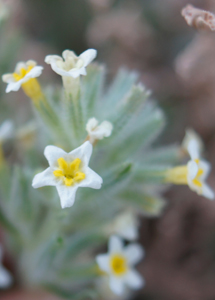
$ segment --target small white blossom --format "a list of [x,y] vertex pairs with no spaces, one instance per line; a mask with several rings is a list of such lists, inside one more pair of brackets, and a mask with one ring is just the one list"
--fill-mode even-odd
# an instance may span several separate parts
[[50,64],[52,69],[58,74],[62,76],[69,77],[77,78],[81,75],[86,75],[86,68],[95,58],[98,52],[94,49],[89,49],[85,51],[80,55],[78,57],[73,51],[67,50],[66,50],[62,53],[62,57],[61,57],[57,55],[50,55],[46,56],[45,61],[48,64]]
[[39,188],[43,186],[56,186],[60,199],[62,208],[70,207],[74,204],[76,192],[79,187],[90,187],[96,189],[100,189],[103,181],[101,177],[91,169],[88,166],[89,162],[92,152],[92,147],[91,142],[87,141],[79,147],[68,153],[61,149],[55,146],[47,146],[45,149],[44,154],[47,159],[49,163],[50,167],[35,176],[32,184],[34,188]]
[[8,83],[6,90],[6,94],[12,91],[18,91],[23,84],[29,81],[29,80],[40,76],[42,72],[43,68],[42,66],[37,66],[36,62],[32,60],[28,60],[27,62],[19,62],[16,66],[14,73],[8,74],[4,74],[2,77],[3,82]]
[[212,189],[207,185],[206,180],[210,171],[211,167],[209,163],[207,161],[200,159],[200,155],[199,151],[200,151],[199,145],[196,139],[191,139],[187,147],[188,153],[190,154],[191,160],[187,163],[188,171],[187,178],[190,189],[198,193],[199,194],[204,196],[209,199],[214,199],[214,193]]
[[104,138],[105,137],[109,137],[111,134],[113,129],[113,125],[108,121],[104,121],[99,125],[98,125],[99,123],[97,119],[96,118],[92,118],[90,119],[89,119],[86,125],[86,129],[88,133],[89,139],[89,141],[93,144],[96,140],[100,140]]
[[107,226],[106,231],[108,233],[112,234],[116,234],[122,238],[129,241],[135,241],[138,237],[138,230],[139,224],[137,216],[132,212],[130,211],[126,211],[117,216],[117,218],[111,222],[111,224]]
[[[1,289],[8,288],[12,283],[12,278],[9,272],[3,267],[1,263],[0,264],[0,287]],[[0,263],[2,260],[2,256],[3,252],[1,246],[0,247]]]
[[0,143],[1,143],[6,140],[12,138],[14,131],[14,126],[12,121],[10,120],[5,120],[0,127]]
[[166,181],[176,184],[184,184],[189,186],[191,190],[195,191],[196,193],[205,197],[209,199],[214,199],[214,193],[212,189],[207,185],[206,180],[211,169],[210,165],[207,161],[200,159],[200,150],[199,145],[196,139],[191,139],[187,145],[187,150],[191,158],[186,165],[180,166],[175,167],[166,171],[165,173]]
[[122,241],[119,237],[115,236],[111,236],[109,242],[109,252],[105,254],[97,255],[96,260],[100,269],[109,275],[109,285],[111,289],[114,293],[118,295],[122,295],[125,291],[125,287],[127,286],[133,289],[139,289],[144,285],[144,281],[140,274],[135,270],[133,266],[141,260],[144,254],[144,252],[140,245],[136,244],[131,244],[125,247],[123,245]]

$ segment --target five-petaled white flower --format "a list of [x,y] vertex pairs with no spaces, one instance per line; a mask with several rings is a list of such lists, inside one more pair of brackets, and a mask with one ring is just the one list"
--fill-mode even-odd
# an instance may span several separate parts
[[0,143],[1,143],[8,139],[12,138],[14,131],[14,126],[12,121],[10,120],[5,120],[0,127]]
[[109,242],[109,253],[105,254],[97,255],[96,260],[100,269],[109,275],[109,284],[111,289],[114,293],[118,295],[122,295],[125,289],[126,285],[134,289],[138,289],[144,285],[144,281],[140,274],[132,267],[142,259],[144,252],[141,246],[137,244],[131,244],[125,247],[123,245],[122,241],[119,237],[115,236],[111,236]]
[[56,186],[60,199],[62,208],[64,208],[72,206],[75,200],[76,191],[80,187],[90,187],[96,189],[100,189],[103,181],[101,177],[91,169],[88,166],[89,162],[92,152],[92,147],[91,142],[87,141],[79,147],[68,153],[61,149],[55,146],[47,146],[45,149],[44,154],[47,159],[49,163],[50,167],[35,176],[32,184],[34,188],[39,188],[43,186]]
[[57,55],[50,55],[46,56],[45,61],[48,64],[50,64],[52,69],[58,74],[62,76],[69,77],[77,78],[81,75],[86,75],[86,68],[95,58],[98,52],[94,49],[89,49],[85,51],[79,56],[75,56],[77,55],[72,51],[68,50],[63,51],[62,56],[63,57],[61,57]]
[[111,134],[113,129],[113,125],[108,121],[104,121],[99,125],[98,125],[99,123],[97,119],[96,118],[93,118],[89,119],[86,125],[86,131],[87,129],[89,141],[93,144],[96,140],[100,140],[104,138],[105,137],[109,137]]
[[185,184],[189,186],[191,190],[195,191],[197,194],[202,195],[207,198],[213,200],[214,198],[214,193],[212,189],[207,185],[206,180],[211,169],[210,164],[206,161],[201,159],[200,154],[201,150],[200,145],[196,138],[191,138],[187,144],[187,151],[191,158],[186,165],[180,166],[175,167],[166,171],[165,173],[166,181],[176,184]]
[[[5,289],[3,288],[8,288],[12,283],[12,278],[9,272],[3,267],[1,263],[0,264],[0,288]],[[1,245],[0,247],[0,262],[2,261],[2,257],[3,251]]]
[[214,199],[214,194],[213,190],[209,187],[205,181],[207,178],[211,168],[209,163],[206,161],[201,159],[200,156],[200,151],[199,144],[196,139],[192,139],[189,143],[187,149],[189,154],[191,158],[187,165],[188,169],[188,173],[187,178],[190,189],[196,192],[200,195],[202,195],[209,199]]
[[105,229],[106,232],[112,234],[116,234],[122,238],[129,241],[135,241],[138,237],[138,232],[139,222],[137,216],[131,211],[126,211],[117,216],[116,219],[111,222]]
[[[27,82],[40,76],[42,72],[43,68],[42,66],[37,66],[36,62],[32,60],[28,60],[27,62],[20,62],[16,65],[15,72],[10,74],[4,74],[2,77],[3,82],[9,83],[8,84],[6,89],[6,93],[8,93],[12,91],[18,91],[22,85],[25,90]],[[34,90],[35,88],[35,84],[37,87],[37,84],[34,79],[32,83],[31,81],[31,87],[33,82],[34,85]]]

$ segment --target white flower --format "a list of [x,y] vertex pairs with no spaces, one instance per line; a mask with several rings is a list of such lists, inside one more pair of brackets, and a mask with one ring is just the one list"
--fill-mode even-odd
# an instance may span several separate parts
[[94,49],[89,49],[85,51],[79,56],[75,56],[77,55],[72,51],[68,50],[66,50],[62,53],[62,57],[61,57],[57,55],[50,55],[46,56],[45,61],[48,64],[50,64],[52,69],[58,74],[62,76],[77,78],[81,75],[86,75],[86,68],[95,58],[98,52]]
[[207,178],[211,168],[209,163],[207,161],[200,159],[200,155],[199,151],[200,151],[199,145],[196,140],[197,139],[191,139],[187,147],[188,153],[190,154],[191,160],[187,163],[188,171],[187,178],[190,189],[196,192],[200,195],[202,195],[209,199],[214,199],[214,194],[213,190],[209,187],[205,181]]
[[40,76],[42,72],[43,68],[42,66],[37,66],[35,61],[31,60],[29,60],[25,63],[26,62],[19,62],[16,66],[14,73],[8,74],[4,74],[2,77],[3,82],[9,83],[8,84],[6,89],[6,93],[8,93],[12,91],[18,91],[22,85],[29,81],[29,80]]
[[137,216],[132,212],[130,211],[126,211],[117,216],[117,218],[111,222],[111,224],[107,226],[106,231],[109,233],[118,235],[124,239],[129,241],[133,241],[137,239],[138,237],[138,228],[139,224]]
[[202,154],[204,147],[203,142],[199,135],[193,130],[191,129],[187,129],[186,132],[185,136],[182,142],[182,147],[185,151],[189,153],[188,148],[188,146],[191,140],[195,141],[196,144],[196,148],[200,156],[200,154]]
[[96,140],[100,140],[104,138],[105,137],[109,137],[111,134],[113,129],[113,125],[108,121],[103,121],[99,126],[98,123],[99,123],[97,119],[96,118],[92,118],[90,119],[89,119],[86,125],[86,129],[88,133],[89,139],[89,141],[93,144]]
[[200,159],[200,151],[199,146],[196,139],[191,139],[187,146],[187,150],[191,158],[186,165],[180,166],[175,167],[166,171],[165,173],[166,181],[176,184],[185,184],[189,186],[191,190],[195,191],[197,194],[202,195],[209,199],[214,199],[214,193],[212,189],[207,185],[206,180],[210,171],[210,165],[207,161]]
[[[12,278],[9,272],[0,264],[0,288],[8,288],[12,283]],[[1,246],[0,247],[0,261],[2,261],[2,254],[3,252]]]
[[91,169],[88,166],[89,162],[92,152],[92,146],[89,141],[87,141],[79,147],[68,153],[61,149],[57,147],[53,146],[47,146],[45,149],[44,154],[47,159],[49,163],[50,167],[44,171],[36,175],[33,180],[32,186],[35,188],[39,188],[43,186],[56,186],[60,199],[62,208],[64,208],[72,206],[75,200],[76,191],[80,187],[90,187],[96,189],[100,189],[103,181],[101,177]]
[[96,260],[100,269],[109,275],[109,284],[111,289],[114,293],[118,295],[122,295],[125,289],[126,285],[134,289],[138,289],[144,285],[144,281],[140,274],[132,267],[141,260],[144,254],[143,250],[140,245],[136,244],[131,244],[125,247],[124,247],[121,239],[116,236],[111,236],[109,242],[109,251],[107,254],[97,255]]
[[5,120],[0,127],[0,143],[1,143],[6,140],[12,138],[14,131],[14,126],[12,121],[10,120]]

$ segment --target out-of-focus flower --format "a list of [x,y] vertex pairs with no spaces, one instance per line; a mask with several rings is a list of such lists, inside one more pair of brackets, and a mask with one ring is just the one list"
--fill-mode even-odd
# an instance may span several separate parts
[[1,245],[0,248],[0,288],[5,289],[3,288],[8,288],[12,283],[12,278],[9,272],[5,269],[1,263],[2,259],[3,251]]
[[50,64],[52,69],[58,74],[62,76],[64,76],[76,78],[80,76],[81,75],[87,75],[86,68],[95,58],[98,52],[94,49],[88,49],[78,56],[72,51],[68,50],[63,51],[62,56],[63,57],[61,57],[57,55],[50,55],[46,56],[45,61],[48,64]]
[[60,199],[62,208],[70,207],[74,204],[76,192],[79,187],[90,187],[96,189],[100,189],[103,181],[101,177],[91,169],[88,166],[89,162],[92,152],[92,147],[91,142],[87,141],[79,147],[68,153],[61,149],[57,147],[53,146],[47,146],[45,149],[44,154],[47,159],[49,163],[50,167],[44,171],[36,175],[33,180],[32,186],[35,188],[39,188],[45,186],[56,186]]
[[14,131],[14,125],[12,121],[10,120],[5,120],[0,127],[0,144],[4,142],[6,140],[12,138]]
[[11,74],[5,74],[2,76],[2,80],[8,84],[6,89],[6,93],[8,93],[12,91],[18,91],[21,86],[25,93],[25,94],[33,100],[37,100],[41,98],[43,98],[43,96],[40,85],[36,78],[40,76],[42,72],[43,68],[42,66],[37,66],[36,62],[32,60],[28,60],[25,64],[25,62],[20,62],[16,65],[15,72]]
[[144,281],[140,274],[132,267],[142,259],[144,252],[140,245],[136,244],[131,244],[125,247],[123,245],[122,241],[119,237],[115,236],[111,236],[109,242],[109,252],[106,254],[97,255],[96,260],[100,269],[109,275],[109,284],[111,289],[115,294],[120,295],[124,293],[126,285],[133,289],[138,289],[144,285]]
[[99,125],[98,125],[99,123],[97,119],[96,118],[93,118],[89,119],[86,125],[86,129],[88,133],[88,138],[91,143],[92,144],[93,144],[98,140],[100,140],[104,138],[105,137],[109,137],[111,134],[113,129],[113,125],[108,121],[104,121]]
[[126,211],[117,216],[115,220],[112,221],[110,225],[108,225],[105,229],[108,234],[116,234],[122,238],[129,241],[135,241],[138,237],[138,228],[139,224],[137,216],[132,212],[130,211]]
[[68,95],[72,95],[76,99],[80,86],[79,79],[80,75],[87,75],[86,68],[95,58],[98,52],[94,49],[88,49],[78,56],[74,52],[70,50],[66,50],[62,52],[62,57],[55,55],[49,55],[45,57],[45,62],[51,65],[51,68],[58,74],[62,76],[63,84],[66,91]]
[[197,29],[201,29],[214,31],[215,29],[215,16],[213,13],[197,8],[192,5],[189,4],[183,8],[181,12],[182,15],[185,19],[188,25],[196,28]]
[[213,200],[214,198],[214,193],[210,187],[209,187],[205,181],[207,178],[211,168],[209,163],[204,160],[200,159],[200,152],[199,145],[196,139],[191,139],[187,146],[187,150],[191,158],[186,165],[177,167],[170,169],[165,172],[165,177],[166,181],[176,184],[184,184],[189,186],[191,190],[195,191],[197,194],[202,195],[207,198]]

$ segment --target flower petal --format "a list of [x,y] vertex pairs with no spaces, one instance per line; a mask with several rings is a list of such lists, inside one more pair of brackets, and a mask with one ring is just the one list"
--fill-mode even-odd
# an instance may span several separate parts
[[110,273],[110,268],[109,255],[107,254],[100,254],[102,255],[97,255],[96,257],[96,261],[99,266],[100,269],[105,272]]
[[85,75],[87,74],[86,71],[85,67],[80,67],[82,68],[74,68],[67,72],[67,76],[72,76],[70,77],[76,78],[80,76],[81,75]]
[[202,195],[207,198],[211,200],[215,199],[214,198],[214,192],[208,185],[204,183],[203,186],[202,191]]
[[126,257],[129,265],[134,265],[140,261],[143,257],[144,255],[144,251],[142,247],[138,244],[129,244],[124,250],[124,254]]
[[87,141],[84,143],[79,147],[68,153],[71,157],[78,158],[80,158],[85,166],[88,166],[90,158],[92,154],[93,149],[92,144],[88,141]]
[[115,277],[111,276],[110,279],[109,283],[111,291],[117,295],[123,295],[124,291],[124,282],[122,278],[120,277]]
[[103,181],[102,176],[101,178],[98,174],[88,167],[84,172],[86,176],[84,180],[82,180],[79,184],[80,187],[88,187],[96,189],[100,189],[102,185]]
[[197,164],[196,162],[191,160],[192,161],[189,161],[187,165],[188,169],[188,181],[192,180],[191,181],[196,177],[196,176],[198,172],[198,168],[199,169]]
[[32,184],[33,188],[39,188],[45,186],[55,186],[57,182],[57,181],[53,173],[53,172],[52,168],[48,168],[42,172],[37,174],[33,179],[33,180]]
[[74,204],[75,200],[76,192],[78,188],[78,185],[74,186],[70,186],[70,187],[63,185],[59,184],[61,185],[57,185],[56,187],[60,198],[61,206],[63,209],[69,207],[70,207]]
[[130,269],[124,278],[126,284],[133,289],[139,289],[144,286],[145,282],[143,278],[141,276],[137,271],[132,269],[131,271]]
[[2,75],[2,81],[6,83],[16,82],[14,77],[13,74],[9,73],[11,74],[6,74]]
[[25,81],[29,80],[31,78],[35,78],[40,76],[41,75],[44,68],[41,66],[36,66],[31,70],[29,71],[23,79],[25,79]]
[[209,172],[210,174],[211,167],[210,163],[204,160],[200,160],[199,164],[198,164],[200,169],[204,170],[203,171],[203,174],[200,176],[201,180],[205,180],[208,176]]
[[97,50],[93,49],[89,49],[85,51],[78,57],[82,59],[84,63],[84,67],[85,67],[91,63],[95,58],[97,55]]
[[88,133],[92,133],[90,132],[98,126],[98,120],[95,118],[90,118],[87,123],[86,126],[86,130]]
[[198,143],[196,140],[192,139],[188,144],[187,149],[190,156],[192,160],[199,159],[200,155],[199,151],[200,151]]
[[20,89],[22,82],[20,81],[16,82],[11,82],[7,85],[6,89],[6,93],[8,93],[12,91],[18,91]]
[[50,166],[56,167],[58,166],[57,162],[58,158],[64,157],[62,158],[64,158],[68,155],[65,151],[58,147],[51,145],[48,146],[47,145],[44,151],[44,154],[49,163]]
[[61,57],[57,55],[48,55],[46,56],[44,61],[46,62],[44,63],[51,64],[57,61],[63,61],[62,57]]
[[109,247],[109,252],[110,254],[115,253],[122,253],[123,251],[123,243],[122,241],[118,236],[114,235],[110,237],[109,242],[108,249]]

